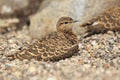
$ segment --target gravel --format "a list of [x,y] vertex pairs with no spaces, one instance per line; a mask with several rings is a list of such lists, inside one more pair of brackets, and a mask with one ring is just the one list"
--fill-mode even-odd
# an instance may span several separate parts
[[23,29],[16,32],[12,31],[4,35],[0,34],[0,80],[120,80],[120,35],[118,32],[112,33],[114,32],[110,31],[104,34],[99,34],[88,37],[79,42],[79,48],[80,50],[78,54],[79,55],[73,56],[70,58],[66,58],[65,60],[61,60],[57,62],[41,62],[33,60],[29,61],[28,60],[20,61],[16,59],[17,60],[12,61],[6,60],[8,59],[4,56],[9,54],[13,54],[18,51],[19,51],[24,48],[26,48],[29,44],[34,42],[36,40],[34,40],[28,35],[29,33],[27,28],[25,26]]

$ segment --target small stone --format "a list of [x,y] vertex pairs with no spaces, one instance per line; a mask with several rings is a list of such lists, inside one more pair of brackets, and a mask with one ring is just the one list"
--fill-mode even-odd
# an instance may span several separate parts
[[99,44],[97,44],[96,41],[92,41],[91,44],[92,44],[94,48],[95,47]]
[[46,79],[49,80],[57,80],[57,78],[53,76],[50,76]]
[[104,66],[106,69],[110,68],[110,64],[106,63],[105,65],[104,63]]
[[34,73],[38,70],[34,67],[36,66],[31,66],[28,68],[28,72],[30,73]]
[[18,78],[20,78],[22,75],[22,73],[18,71],[15,71],[13,74]]

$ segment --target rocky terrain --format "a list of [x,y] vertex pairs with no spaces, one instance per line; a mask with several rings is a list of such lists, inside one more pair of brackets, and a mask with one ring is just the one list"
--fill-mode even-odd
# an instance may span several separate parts
[[30,43],[34,42],[28,34],[29,34],[27,28],[25,27],[21,30],[16,32],[12,31],[7,34],[4,35],[0,35],[0,76],[0,80],[76,80],[80,79],[87,80],[119,80],[120,78],[120,37],[119,33],[115,32],[117,33],[110,32],[103,34],[94,35],[85,39],[84,39],[79,43],[80,49],[79,53],[77,53],[77,55],[70,58],[64,59],[66,60],[61,60],[57,62],[40,62],[33,60],[30,61],[26,60],[22,61],[16,60],[12,61],[8,61],[5,55],[12,54],[16,52],[21,50],[23,48],[27,47]]
[[[17,11],[16,16],[14,11],[12,11],[7,17],[5,13],[0,15],[5,16],[0,18],[0,24],[4,24],[0,26],[0,32],[1,30],[0,37],[0,80],[119,80],[120,78],[120,34],[119,32],[115,32],[109,31],[107,33],[101,34],[95,34],[79,41],[79,47],[80,51],[78,52],[76,56],[72,56],[71,58],[66,58],[65,60],[61,60],[57,62],[41,62],[33,60],[29,61],[28,60],[20,61],[19,60],[9,61],[6,56],[6,55],[15,53],[25,48],[30,44],[34,43],[35,39],[30,34],[32,33],[35,37],[39,38],[45,34],[44,32],[54,31],[56,29],[50,26],[55,26],[54,24],[57,22],[48,22],[52,20],[52,21],[56,21],[59,17],[63,15],[64,17],[63,13],[58,13],[57,16],[52,17],[52,14],[56,14],[53,12],[54,13],[47,15],[50,17],[46,17],[47,14],[44,13],[49,12],[51,12],[51,8],[55,8],[57,7],[54,6],[58,4],[56,0],[52,2],[47,1],[42,3],[40,8],[39,8],[35,11],[32,12],[25,17],[22,13],[23,18],[19,18],[17,15],[19,14],[19,9],[23,11],[24,11],[25,7],[30,3],[28,2],[33,0],[20,0],[22,1],[26,1],[26,3],[21,7],[15,8]],[[69,15],[73,15],[74,18],[79,19],[84,16],[78,16],[77,12],[74,16],[71,11]],[[109,6],[115,3],[118,3],[119,0],[108,0],[110,2]],[[94,1],[97,3],[92,7],[90,8],[94,8],[98,2],[95,0],[91,0],[91,3],[88,5],[92,5]],[[61,6],[62,2],[62,1],[67,3],[66,4],[70,5],[70,3],[65,0],[61,0],[61,3],[58,5]],[[24,25],[20,25],[21,29],[16,30],[14,27],[18,28],[19,24],[23,23],[24,21]],[[33,17],[31,19],[30,17],[30,22],[29,26],[28,24],[29,19],[29,15]],[[58,12],[61,11],[61,7],[58,7],[60,8],[56,9]],[[8,24],[8,22],[10,23],[7,26],[8,28],[6,29],[6,19]],[[101,5],[106,3],[105,2],[101,0]],[[16,25],[17,20],[21,22]],[[76,1],[74,5],[80,0],[73,0]],[[27,8],[28,12],[32,10],[28,8]],[[65,12],[63,11],[67,15],[69,11],[67,13],[66,9]],[[39,28],[40,31],[36,31],[37,29],[35,28]],[[10,22],[15,22],[15,26],[13,23]],[[83,2],[85,1],[81,0],[79,1]],[[88,4],[87,0],[85,4]],[[52,5],[49,9],[49,7],[46,7]],[[89,8],[86,8],[92,12]],[[16,1],[21,1],[19,0],[13,0]],[[35,0],[38,1],[43,1],[41,0]],[[29,27],[30,24],[30,31],[29,29],[28,25]],[[4,0],[0,0],[0,2],[2,1]],[[95,10],[97,9],[93,9],[93,11]],[[15,18],[15,20],[11,19]],[[82,35],[78,35],[79,37]],[[34,33],[38,33],[36,34],[35,35]],[[69,9],[69,7],[66,8]],[[96,14],[96,13],[97,12],[93,13]],[[45,30],[49,29],[48,30],[48,31]],[[46,5],[47,4],[48,4],[50,5]],[[1,9],[0,12],[1,14]],[[34,13],[35,15],[32,14]],[[41,32],[39,33],[36,32]]]

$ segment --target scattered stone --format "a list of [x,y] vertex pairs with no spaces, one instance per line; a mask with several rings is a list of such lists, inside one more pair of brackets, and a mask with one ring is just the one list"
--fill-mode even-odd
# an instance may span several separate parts
[[[71,57],[64,60],[62,60],[55,62],[41,62],[33,60],[26,60],[22,61],[18,60],[11,61],[7,60],[6,55],[10,54],[15,53],[25,48],[29,45],[35,41],[35,40],[30,37],[29,32],[26,26],[24,26],[21,30],[17,31],[11,31],[5,34],[0,34],[0,76],[0,80],[40,80],[38,79],[45,80],[79,80],[77,79],[84,80],[119,80],[120,78],[120,35],[118,32],[112,33],[114,32],[110,32],[102,34],[93,35],[89,37],[82,39],[79,44],[79,51],[78,55],[74,56]],[[44,11],[44,9],[42,9],[41,12]],[[49,4],[48,7],[46,4],[46,8],[48,8]],[[98,2],[96,0],[94,1]],[[41,21],[40,25],[42,23]],[[56,6],[51,6],[54,7]],[[48,14],[47,12],[46,15]],[[44,19],[43,22],[44,24]],[[20,0],[16,0],[18,1]]]

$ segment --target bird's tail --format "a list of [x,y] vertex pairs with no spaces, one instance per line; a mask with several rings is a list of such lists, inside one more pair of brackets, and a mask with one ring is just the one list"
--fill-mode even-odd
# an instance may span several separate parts
[[7,60],[11,60],[10,61],[17,59],[17,55],[19,54],[16,53],[14,54],[5,56],[9,59]]
[[30,59],[32,56],[26,53],[26,50],[23,50],[18,53],[15,53],[11,55],[7,55],[8,60],[12,61],[13,60],[17,59],[21,60],[26,59]]

